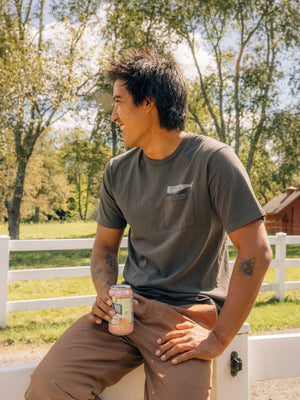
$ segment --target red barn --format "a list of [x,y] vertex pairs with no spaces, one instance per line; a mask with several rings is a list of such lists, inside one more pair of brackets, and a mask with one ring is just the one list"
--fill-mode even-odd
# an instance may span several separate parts
[[300,235],[300,192],[293,187],[289,187],[286,191],[286,193],[281,193],[276,196],[263,207],[266,213],[265,222],[266,228],[268,233],[286,232],[289,235]]

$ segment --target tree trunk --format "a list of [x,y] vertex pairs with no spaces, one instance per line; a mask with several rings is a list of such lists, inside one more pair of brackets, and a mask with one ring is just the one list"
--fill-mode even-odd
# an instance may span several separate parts
[[40,218],[40,207],[35,207],[35,213],[33,217],[33,219],[34,223],[38,223]]
[[78,193],[78,209],[81,221],[82,220],[84,219],[82,214],[81,197],[82,196],[81,189],[81,174],[80,172],[76,178],[76,182]]
[[111,122],[112,136],[112,155],[114,158],[117,154],[117,135],[116,124],[113,122]]
[[10,239],[17,240],[19,239],[20,211],[23,192],[27,162],[24,160],[19,161],[16,178],[16,182],[15,186],[12,200],[6,200],[5,203],[8,213],[8,227]]

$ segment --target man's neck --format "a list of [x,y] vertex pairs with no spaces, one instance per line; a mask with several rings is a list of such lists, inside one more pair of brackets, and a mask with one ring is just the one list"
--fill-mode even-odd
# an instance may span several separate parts
[[186,133],[182,131],[174,130],[160,130],[155,132],[151,135],[152,139],[148,144],[143,147],[143,150],[146,156],[152,159],[157,160],[163,159],[167,157],[173,153],[177,148],[183,139],[186,135]]

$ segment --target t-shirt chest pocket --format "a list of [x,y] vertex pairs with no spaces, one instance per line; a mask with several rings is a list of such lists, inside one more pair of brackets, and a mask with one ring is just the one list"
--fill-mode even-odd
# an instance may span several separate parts
[[167,229],[174,230],[182,230],[194,224],[195,222],[194,198],[194,194],[192,190],[192,184],[188,185],[180,185],[172,187],[168,187],[167,195],[165,199],[165,225]]

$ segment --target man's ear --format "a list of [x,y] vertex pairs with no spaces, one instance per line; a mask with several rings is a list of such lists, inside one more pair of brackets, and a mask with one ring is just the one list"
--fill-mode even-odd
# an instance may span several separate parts
[[144,108],[146,113],[150,112],[153,108],[155,106],[155,102],[153,98],[149,97],[144,100]]

